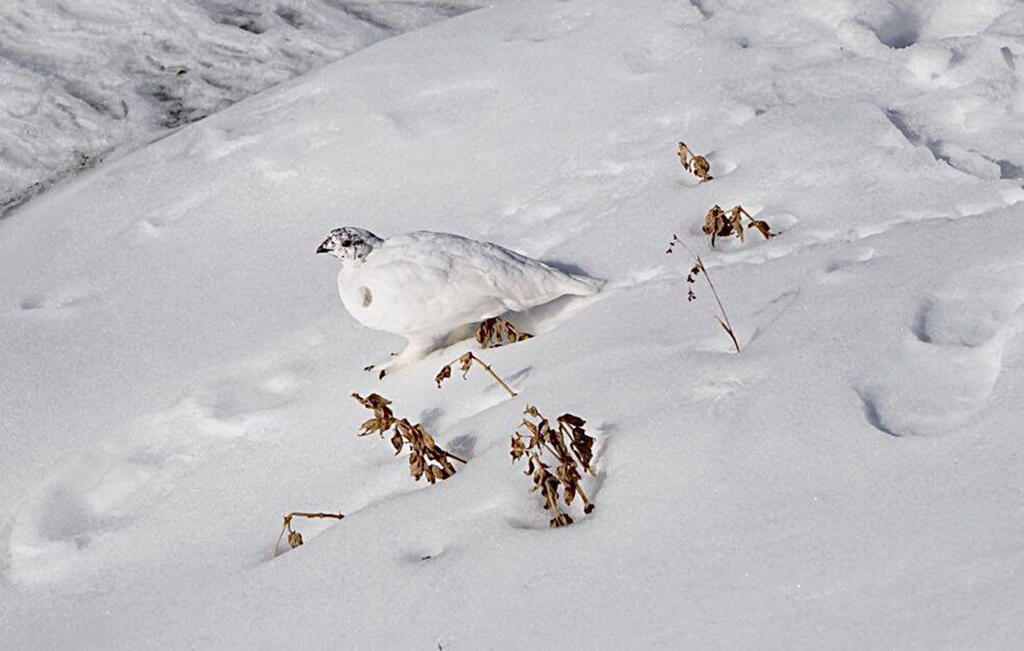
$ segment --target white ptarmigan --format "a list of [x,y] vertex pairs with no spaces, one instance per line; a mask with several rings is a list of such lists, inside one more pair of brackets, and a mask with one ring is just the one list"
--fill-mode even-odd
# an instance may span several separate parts
[[586,296],[599,292],[603,281],[567,273],[492,243],[478,241],[447,233],[419,231],[383,239],[364,229],[346,226],[333,230],[315,252],[331,254],[343,262],[338,277],[339,294],[346,309],[356,321],[367,327],[400,335],[408,340],[408,346],[384,368],[391,371],[416,361],[445,344],[453,333],[465,326],[511,311],[521,311],[544,304],[566,295]]

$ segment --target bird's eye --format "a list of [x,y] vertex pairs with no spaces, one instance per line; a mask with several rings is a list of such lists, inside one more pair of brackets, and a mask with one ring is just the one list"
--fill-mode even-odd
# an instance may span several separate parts
[[341,244],[343,247],[347,247],[351,245],[351,241],[347,240],[346,240],[341,243]]

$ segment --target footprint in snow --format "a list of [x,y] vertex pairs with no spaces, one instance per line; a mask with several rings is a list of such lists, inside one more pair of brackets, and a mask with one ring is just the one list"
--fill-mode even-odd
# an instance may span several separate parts
[[101,292],[95,288],[86,284],[79,283],[44,292],[34,293],[24,297],[18,304],[18,308],[25,312],[40,314],[52,314],[59,313],[67,314],[70,308],[82,307],[100,300]]
[[11,576],[18,582],[44,581],[73,569],[80,557],[131,524],[138,515],[177,489],[185,477],[235,440],[256,440],[274,430],[274,411],[290,404],[305,383],[306,367],[296,365],[238,373],[202,383],[170,407],[141,419],[132,425],[123,436],[106,439],[43,481],[39,491],[18,511],[10,531]]
[[552,11],[542,12],[516,24],[509,31],[504,39],[507,42],[524,41],[538,43],[554,40],[570,34],[587,25],[593,17],[593,11],[582,11],[576,7],[568,7]]
[[825,263],[824,270],[818,277],[820,283],[832,283],[841,282],[853,276],[852,271],[874,260],[876,251],[871,247],[857,247],[833,257]]
[[893,436],[928,436],[952,431],[968,422],[990,401],[1002,369],[1003,351],[1008,342],[1019,333],[1024,325],[1021,308],[1024,303],[1024,264],[1010,267],[979,269],[963,273],[955,280],[919,300],[900,347],[898,358],[878,373],[879,380],[857,388],[867,421],[877,429]]
[[263,141],[261,136],[236,132],[230,129],[224,129],[208,128],[201,144],[203,158],[208,162],[213,162],[228,156],[237,151],[253,147]]
[[414,140],[427,136],[445,133],[458,126],[464,119],[466,107],[472,106],[475,112],[485,112],[497,106],[500,93],[500,89],[488,82],[470,82],[427,88],[397,101],[384,115],[384,116],[405,139]]

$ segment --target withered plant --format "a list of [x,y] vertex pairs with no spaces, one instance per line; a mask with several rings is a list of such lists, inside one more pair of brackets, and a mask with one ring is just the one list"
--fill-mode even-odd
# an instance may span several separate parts
[[502,346],[508,343],[514,343],[532,338],[532,334],[518,331],[512,324],[499,316],[484,320],[479,326],[476,332],[476,340],[483,349]]
[[684,169],[698,177],[702,183],[714,179],[710,174],[710,163],[704,156],[696,155],[680,140],[677,154]]
[[396,456],[401,453],[407,444],[410,449],[409,464],[411,476],[416,480],[425,477],[430,484],[449,478],[457,471],[448,459],[453,459],[464,464],[468,461],[446,451],[437,445],[432,436],[419,424],[412,425],[407,419],[396,419],[390,407],[390,401],[375,392],[364,398],[353,392],[352,397],[365,407],[373,411],[374,416],[362,424],[358,437],[378,433],[383,439],[388,432],[392,432],[390,442],[394,448]]
[[280,543],[287,533],[287,541],[291,549],[293,549],[303,544],[303,539],[302,534],[292,528],[292,520],[294,517],[315,518],[321,519],[326,518],[341,520],[345,518],[344,514],[292,512],[284,516],[283,526],[278,538],[275,542],[272,552],[272,557],[279,556]]
[[715,248],[716,238],[721,237],[737,236],[742,243],[744,239],[744,231],[743,218],[746,217],[748,221],[746,228],[753,228],[759,231],[766,240],[776,236],[765,221],[755,220],[741,205],[736,205],[727,214],[720,206],[715,205],[707,213],[702,231],[711,237],[711,246]]
[[540,492],[545,502],[544,507],[553,515],[548,525],[553,528],[573,524],[573,519],[560,507],[560,500],[568,508],[578,494],[581,498],[585,515],[591,513],[595,507],[581,487],[581,471],[595,475],[593,464],[593,445],[596,440],[584,431],[585,420],[566,412],[556,420],[557,428],[551,427],[548,420],[533,406],[528,406],[520,426],[529,432],[526,437],[517,430],[511,436],[511,456],[514,463],[524,458],[528,461],[524,475],[532,477],[534,485],[530,492]]
[[687,287],[687,302],[694,301],[697,297],[693,289],[697,276],[703,275],[716,300],[721,316],[715,315],[716,320],[730,338],[737,353],[741,350],[723,304],[701,258],[690,249],[677,235],[674,234],[666,252],[666,254],[673,254],[677,244],[682,246],[691,256],[695,262],[686,277]]
[[513,397],[518,395],[513,389],[496,374],[492,367],[476,356],[472,352],[468,352],[443,367],[435,377],[435,381],[439,389],[442,388],[443,382],[452,376],[452,368],[455,364],[459,364],[459,369],[462,373],[465,380],[472,366],[473,362],[475,362],[486,370],[497,383]]

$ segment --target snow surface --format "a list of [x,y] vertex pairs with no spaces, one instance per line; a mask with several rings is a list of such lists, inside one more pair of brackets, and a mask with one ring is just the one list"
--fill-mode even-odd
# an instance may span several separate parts
[[[1024,383],[1024,138],[1024,8],[1008,0],[973,2],[526,0],[481,10],[384,42],[243,102],[36,198],[0,224],[0,533],[0,631],[14,647],[491,647],[1014,646],[1024,633],[1024,456],[1020,442]],[[335,265],[312,252],[327,230],[355,223],[384,236],[421,228],[462,233],[611,280],[599,301],[532,317],[535,339],[480,354],[522,394],[511,399],[482,373],[435,388],[432,375],[471,344],[456,345],[379,382],[361,369],[402,344],[349,319],[335,293]],[[555,531],[508,454],[508,437],[528,402],[552,417],[567,411],[583,416],[599,443],[599,476],[588,485],[598,509]],[[438,486],[416,485],[384,441],[354,436],[366,413],[348,394],[379,391],[469,464]],[[704,257],[744,349],[736,356],[714,319],[713,299],[698,282],[696,303],[686,303],[686,255],[663,253],[673,232]],[[780,234],[710,247],[699,229],[706,210],[740,203]],[[343,522],[299,524],[307,544],[268,561],[283,513],[337,509],[349,515]],[[679,139],[710,158],[714,181],[700,185],[682,171],[673,151]]]
[[0,5],[0,170],[0,216],[70,173],[95,165],[113,154],[142,145],[184,124],[201,119],[241,99],[387,37],[482,6],[482,0],[177,0],[152,3],[129,0],[19,0]]

